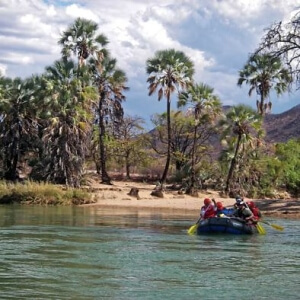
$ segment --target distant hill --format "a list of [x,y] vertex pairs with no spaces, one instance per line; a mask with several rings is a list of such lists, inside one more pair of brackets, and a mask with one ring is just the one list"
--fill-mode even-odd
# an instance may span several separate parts
[[[300,104],[291,109],[279,114],[267,114],[264,119],[264,127],[266,131],[266,135],[265,140],[268,142],[272,143],[285,142],[293,138],[300,139]],[[223,106],[223,110],[225,113],[230,110],[231,106]]]
[[[291,139],[300,139],[300,104],[291,109],[279,114],[267,114],[264,119],[264,127],[266,131],[266,135],[265,140],[269,143],[278,143],[285,142]],[[222,149],[219,134],[212,135],[209,140],[209,144],[213,147],[210,153],[213,158],[218,158]],[[232,107],[227,105],[222,107],[224,113],[228,112],[228,111]],[[156,129],[155,128],[148,133],[151,135],[153,135]]]
[[279,142],[285,142],[292,138],[296,138],[300,139],[300,104],[285,112],[278,114],[269,114],[265,116],[264,125],[266,132],[266,141],[274,143]]

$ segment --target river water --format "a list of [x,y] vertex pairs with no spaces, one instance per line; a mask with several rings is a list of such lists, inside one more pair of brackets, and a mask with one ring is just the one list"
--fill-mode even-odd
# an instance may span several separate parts
[[263,226],[267,231],[267,235],[237,236],[228,235],[198,236],[188,236],[185,231],[196,221],[190,216],[165,215],[159,212],[147,212],[140,210],[125,210],[119,211],[94,207],[50,207],[0,206],[0,299],[147,299],[270,299],[300,299],[300,220],[268,219],[269,221],[285,227],[284,233],[277,231],[267,225]]

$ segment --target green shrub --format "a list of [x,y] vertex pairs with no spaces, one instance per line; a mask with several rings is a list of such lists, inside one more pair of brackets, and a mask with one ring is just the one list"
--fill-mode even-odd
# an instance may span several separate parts
[[86,191],[78,189],[67,189],[62,186],[44,183],[36,183],[28,181],[24,183],[19,183],[13,184],[5,182],[0,182],[0,204],[16,203],[27,204],[50,205],[70,205],[74,204],[77,205],[81,204],[92,203],[91,194]]

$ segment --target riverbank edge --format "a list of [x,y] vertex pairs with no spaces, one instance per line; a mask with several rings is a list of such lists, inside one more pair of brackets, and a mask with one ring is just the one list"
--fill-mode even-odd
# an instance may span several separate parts
[[[113,185],[109,186],[97,183],[92,185],[93,191],[93,203],[79,205],[83,207],[96,206],[100,208],[121,209],[129,209],[160,212],[181,215],[186,215],[197,216],[203,203],[204,198],[213,198],[217,201],[221,202],[226,207],[232,207],[236,199],[221,197],[218,191],[209,190],[199,192],[198,197],[194,197],[184,194],[179,194],[178,191],[168,190],[164,191],[162,199],[151,194],[156,185],[141,182],[119,181],[115,181]],[[245,201],[254,201],[265,217],[287,218],[300,219],[300,199],[254,199],[244,198]],[[138,189],[138,196],[131,196],[131,189]]]

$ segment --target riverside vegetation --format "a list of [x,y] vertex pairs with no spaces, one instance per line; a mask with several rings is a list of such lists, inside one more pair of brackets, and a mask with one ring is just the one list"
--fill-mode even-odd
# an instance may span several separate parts
[[50,184],[44,183],[37,183],[27,181],[29,182],[11,184],[6,182],[0,182],[0,204],[8,204],[15,203],[26,204],[49,205],[74,205],[94,203],[91,199],[91,194],[86,191],[81,190],[72,188],[66,189],[57,185]]
[[[200,189],[212,188],[230,197],[238,194],[249,197],[300,197],[300,143],[296,138],[283,143],[269,143],[265,141],[264,118],[271,109],[270,93],[284,94],[292,84],[299,85],[298,64],[288,64],[285,59],[297,56],[300,46],[297,42],[292,50],[288,47],[281,49],[282,41],[271,40],[275,35],[267,34],[256,52],[252,54],[237,76],[237,85],[249,84],[249,95],[255,92],[257,96],[257,111],[245,105],[236,105],[224,111],[220,100],[213,88],[202,82],[196,83],[193,78],[195,72],[192,60],[180,51],[169,49],[158,51],[146,61],[146,68],[149,96],[156,94],[159,101],[165,97],[167,113],[152,115],[154,130],[147,133],[143,127],[144,122],[140,117],[124,115],[122,104],[126,98],[124,93],[128,90],[126,74],[117,67],[117,60],[111,56],[107,48],[108,40],[105,35],[97,33],[98,25],[88,20],[79,18],[62,33],[60,41],[62,58],[46,68],[44,73],[27,79],[0,77],[0,178],[4,180],[0,186],[1,203],[18,202],[53,204],[80,204],[91,201],[88,193],[80,188],[83,184],[86,169],[94,165],[102,184],[112,185],[112,172],[125,173],[128,180],[133,172],[140,174],[147,180],[157,181],[162,192],[166,187],[166,183],[186,194],[197,196]],[[299,31],[300,14],[296,14],[286,29]],[[281,38],[287,32],[280,23],[268,30],[273,32],[277,30]],[[177,98],[177,110],[170,109],[172,98]],[[289,34],[283,43],[295,45]],[[29,181],[18,183],[24,173]]]

